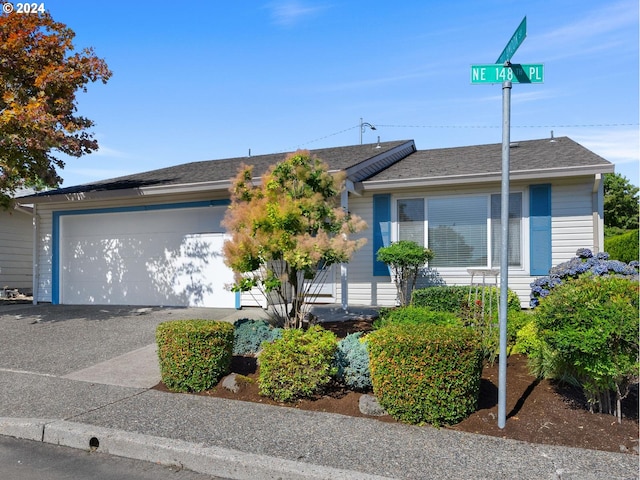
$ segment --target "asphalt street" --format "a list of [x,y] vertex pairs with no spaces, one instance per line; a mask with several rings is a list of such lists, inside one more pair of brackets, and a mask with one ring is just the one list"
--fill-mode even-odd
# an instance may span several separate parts
[[3,480],[75,480],[79,479],[110,480],[226,480],[219,477],[192,472],[176,466],[167,466],[136,460],[39,442],[0,436],[0,471]]

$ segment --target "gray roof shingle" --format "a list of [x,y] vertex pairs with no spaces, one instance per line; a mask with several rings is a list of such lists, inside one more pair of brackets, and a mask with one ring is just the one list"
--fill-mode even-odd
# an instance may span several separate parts
[[[451,182],[466,178],[488,179],[501,173],[502,144],[492,144],[416,151],[413,140],[398,141],[311,150],[313,154],[328,164],[330,170],[345,170],[352,182],[361,182],[366,189],[378,185],[380,189],[385,183],[401,184],[405,181],[428,181],[446,179]],[[218,186],[210,186],[211,190],[226,189],[231,178],[235,176],[241,164],[253,165],[254,176],[260,176],[272,165],[284,159],[287,153],[194,162],[87,184],[52,190],[25,197],[37,201],[38,197],[52,198],[58,196],[110,191],[117,194],[135,191],[140,188],[202,184],[220,182]],[[614,167],[611,163],[566,136],[553,139],[520,141],[510,151],[510,174],[533,172],[552,172],[556,169],[569,169],[572,175],[579,175],[581,168],[611,173]]]
[[[259,177],[272,165],[283,160],[288,153],[273,154],[194,162],[120,177],[81,185],[62,188],[38,193],[33,197],[45,197],[93,192],[127,190],[145,187],[194,184],[210,182],[227,182],[236,175],[241,164],[252,165],[254,176]],[[309,152],[328,164],[330,171],[346,170],[355,174],[354,182],[365,178],[360,171],[370,170],[371,165],[378,166],[376,171],[416,150],[412,140],[405,140],[361,145],[316,149]]]
[[[367,181],[379,182],[404,179],[430,179],[446,177],[458,177],[468,175],[481,175],[500,174],[502,165],[502,143],[427,150],[419,150],[400,161],[371,177]],[[602,166],[603,170],[609,170],[613,167],[610,162],[567,137],[560,137],[552,139],[531,140],[512,143],[510,150],[510,173],[526,172],[565,168],[595,167]]]

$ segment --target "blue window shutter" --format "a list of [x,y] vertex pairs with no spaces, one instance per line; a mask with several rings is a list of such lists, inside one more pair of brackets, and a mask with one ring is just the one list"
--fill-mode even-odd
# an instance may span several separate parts
[[530,275],[547,275],[552,265],[551,218],[551,184],[530,185]]
[[376,260],[378,250],[382,247],[390,245],[391,241],[391,198],[390,194],[381,194],[377,195],[373,195],[373,276],[390,276],[389,267],[384,263]]

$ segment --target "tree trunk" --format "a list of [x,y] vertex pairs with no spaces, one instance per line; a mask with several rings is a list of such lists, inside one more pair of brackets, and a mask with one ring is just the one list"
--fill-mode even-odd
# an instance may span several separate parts
[[[292,298],[292,302],[287,321],[288,325],[288,328],[302,328],[303,320],[302,308],[304,304],[304,295],[302,291],[304,284],[300,285],[298,271],[290,268],[289,273],[289,280],[292,290],[291,294]],[[304,282],[303,278],[302,282]]]

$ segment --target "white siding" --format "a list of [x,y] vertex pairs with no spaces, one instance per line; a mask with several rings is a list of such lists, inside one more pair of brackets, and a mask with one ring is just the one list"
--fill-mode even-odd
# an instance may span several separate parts
[[19,211],[0,210],[0,288],[18,289],[24,292],[30,292],[32,287],[33,232],[32,217],[26,213]]
[[[356,252],[348,266],[348,280],[349,288],[348,297],[350,305],[360,305],[391,306],[395,305],[396,295],[396,289],[390,277],[372,276],[373,262],[373,244],[371,227],[359,233],[359,237],[367,238],[367,242],[361,249]],[[349,211],[360,216],[370,227],[373,222],[373,214],[372,195],[351,196],[349,200]]]
[[[593,177],[581,177],[576,179],[564,180],[552,180],[552,266],[572,258],[578,248],[590,248],[595,250],[593,219]],[[348,267],[348,305],[394,306],[396,298],[396,290],[389,277],[372,277],[373,259],[372,230],[368,229],[357,235],[367,238],[367,243],[355,253]],[[37,301],[51,302],[51,250],[52,206],[38,205],[37,272]],[[523,191],[523,233],[524,269],[510,271],[509,279],[510,287],[518,293],[523,306],[528,306],[530,289],[529,285],[535,277],[529,275],[529,256],[528,191],[527,184],[512,181],[512,190]],[[443,187],[402,192],[402,195],[413,194],[426,195],[441,194],[498,193],[501,189],[499,183],[488,186]],[[353,195],[349,196],[349,210],[363,218],[371,226],[373,219],[372,194],[368,193],[361,196]],[[470,275],[463,271],[453,272],[444,270],[439,273],[447,285],[469,285]],[[125,202],[89,202],[82,208],[98,208],[124,206]],[[341,302],[340,270],[336,267],[335,302]],[[203,197],[185,198],[167,197],[152,203],[185,201],[203,199]],[[242,305],[249,306],[257,303],[247,294],[242,294]],[[148,199],[141,198],[127,201],[126,205],[150,203]],[[67,209],[74,209],[79,207],[71,203],[63,206]],[[535,183],[547,183],[542,180]]]
[[592,199],[593,180],[586,179],[582,181],[574,181],[570,183],[552,183],[552,266],[566,261],[575,256],[576,249],[583,248],[595,249],[594,240],[594,233]]
[[[592,204],[593,178],[584,177],[579,179],[552,181],[552,266],[574,257],[577,248],[586,248],[595,249]],[[370,229],[365,232],[369,241],[361,250],[357,252],[349,266],[349,304],[354,305],[367,305],[394,306],[396,297],[396,291],[390,277],[372,277],[373,252]],[[509,273],[509,285],[519,296],[523,307],[529,306],[530,284],[536,277],[529,276],[529,256],[528,189],[526,184],[513,183],[512,191],[523,191],[523,249],[524,269],[511,269]],[[371,226],[373,220],[372,201],[372,194],[366,194],[362,196],[351,196],[349,200],[349,211],[359,215]],[[446,193],[459,194],[499,192],[500,186],[496,185],[491,188],[485,188],[449,189],[414,190],[401,193],[403,197],[408,194],[423,195],[430,195]],[[464,270],[457,271],[441,269],[438,273],[447,285],[469,285],[472,277]]]

